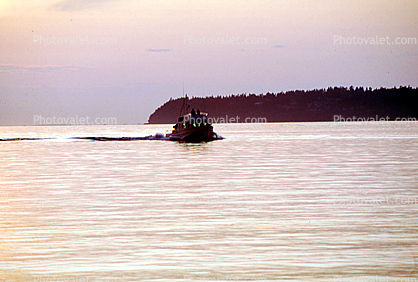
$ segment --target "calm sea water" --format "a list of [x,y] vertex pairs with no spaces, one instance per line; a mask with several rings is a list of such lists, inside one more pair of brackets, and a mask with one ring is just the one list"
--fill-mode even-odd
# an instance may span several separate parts
[[138,141],[93,141],[70,138],[91,136],[120,137],[142,137],[170,129],[171,125],[34,127],[0,127],[0,138],[51,138],[29,141],[0,141],[0,281],[275,281],[418,281],[418,122],[371,122],[367,123],[292,123],[270,124],[215,124],[215,131],[226,139],[202,144],[189,144],[158,140]]

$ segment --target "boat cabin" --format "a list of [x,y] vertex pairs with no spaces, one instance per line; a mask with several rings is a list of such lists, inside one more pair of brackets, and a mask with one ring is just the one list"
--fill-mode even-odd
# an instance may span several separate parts
[[198,114],[192,114],[190,113],[185,115],[178,118],[178,121],[174,127],[175,130],[194,127],[201,127],[205,126],[210,125],[208,120],[207,113],[203,113],[201,112]]

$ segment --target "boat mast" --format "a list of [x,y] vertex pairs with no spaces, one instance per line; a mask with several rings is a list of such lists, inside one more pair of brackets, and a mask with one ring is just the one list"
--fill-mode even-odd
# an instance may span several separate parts
[[187,99],[188,101],[187,93],[185,96],[184,91],[184,81],[183,83],[183,102],[180,112],[179,117],[181,117],[185,115],[186,115],[187,107]]

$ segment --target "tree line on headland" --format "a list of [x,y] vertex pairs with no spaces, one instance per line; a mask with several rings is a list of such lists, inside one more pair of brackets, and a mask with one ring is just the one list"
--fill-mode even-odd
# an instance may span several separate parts
[[[248,121],[252,118],[263,118],[268,122],[303,122],[336,121],[336,119],[351,121],[353,118],[359,120],[373,120],[377,118],[383,118],[387,120],[413,119],[418,120],[418,88],[406,87],[382,88],[376,89],[350,86],[352,87],[330,87],[326,89],[316,89],[307,91],[299,90],[276,93],[254,94],[242,94],[226,96],[192,97],[188,99],[189,109],[199,109],[203,112],[207,112],[215,120],[227,120],[231,117],[235,118],[233,122],[243,122]],[[157,109],[149,116],[148,124],[168,124],[176,123],[185,97],[171,99]]]

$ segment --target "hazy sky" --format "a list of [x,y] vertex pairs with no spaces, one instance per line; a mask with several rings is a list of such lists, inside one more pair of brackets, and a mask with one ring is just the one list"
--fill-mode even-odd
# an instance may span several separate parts
[[77,116],[95,118],[116,117],[119,124],[146,122],[152,112],[171,97],[176,98],[182,95],[183,82],[188,96],[226,95],[241,93],[254,93],[277,92],[296,89],[326,88],[330,86],[343,86],[390,87],[404,85],[418,86],[418,1],[386,0],[257,0],[250,1],[187,0],[43,0],[0,0],[0,125],[32,125],[35,116],[68,118]]

